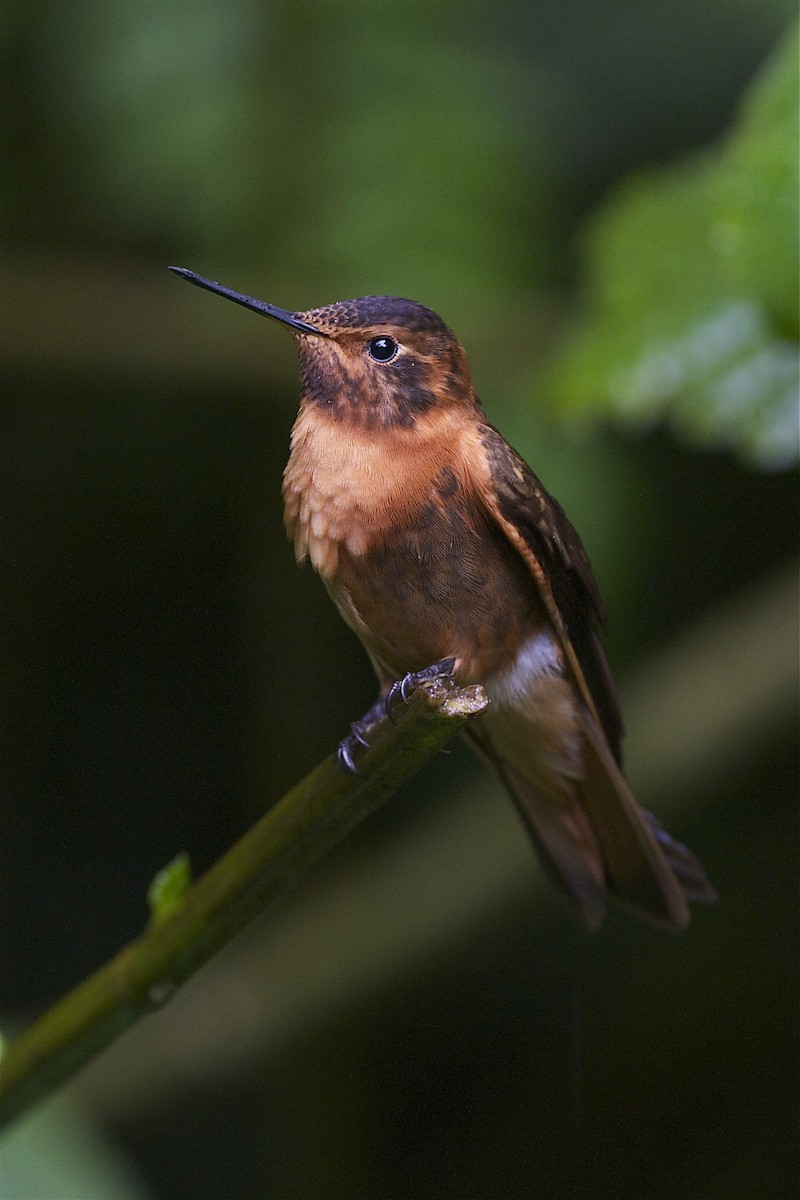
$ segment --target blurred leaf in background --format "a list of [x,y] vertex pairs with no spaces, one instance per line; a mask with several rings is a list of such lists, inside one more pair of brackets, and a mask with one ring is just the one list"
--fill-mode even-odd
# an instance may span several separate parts
[[615,415],[637,426],[665,419],[689,441],[712,448],[728,446],[763,467],[781,468],[798,460],[798,229],[797,27],[792,28],[744,99],[737,124],[721,145],[689,162],[626,182],[593,223],[588,237],[589,289],[587,318],[555,367],[553,390],[559,406],[572,413]]
[[152,1194],[137,1176],[136,1171],[108,1137],[104,1136],[95,1122],[80,1112],[79,1108],[60,1098],[52,1098],[26,1116],[4,1135],[0,1152],[0,1192],[5,1200],[149,1200]]

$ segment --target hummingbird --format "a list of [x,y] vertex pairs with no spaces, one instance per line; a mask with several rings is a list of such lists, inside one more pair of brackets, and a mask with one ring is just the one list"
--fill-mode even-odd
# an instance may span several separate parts
[[[471,723],[466,736],[505,783],[549,875],[564,890],[590,930],[601,926],[609,895],[668,928],[683,929],[689,921],[689,901],[713,902],[717,897],[696,857],[639,806],[622,772],[622,721],[615,687],[599,635],[606,616],[583,544],[559,504],[484,415],[462,345],[436,313],[419,303],[391,296],[366,296],[296,313],[242,294],[184,268],[169,268],[182,278],[288,327],[299,352],[302,393],[283,479],[284,521],[299,564],[309,558],[346,623],[360,639],[376,672],[383,699],[441,670],[463,685],[482,683],[491,701],[488,711]],[[340,748],[340,761],[350,769],[362,733],[358,723]]]

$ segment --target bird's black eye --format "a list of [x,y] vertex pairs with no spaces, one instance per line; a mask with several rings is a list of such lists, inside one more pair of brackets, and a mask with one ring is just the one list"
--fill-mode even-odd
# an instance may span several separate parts
[[369,340],[367,344],[367,348],[370,355],[374,360],[380,363],[386,363],[392,360],[398,352],[398,344],[394,339],[388,336],[378,336]]

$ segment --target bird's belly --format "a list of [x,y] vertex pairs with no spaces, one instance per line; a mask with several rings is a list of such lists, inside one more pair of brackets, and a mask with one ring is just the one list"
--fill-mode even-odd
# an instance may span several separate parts
[[384,682],[451,656],[456,659],[456,676],[463,683],[483,681],[512,664],[519,648],[544,625],[545,619],[530,574],[502,534],[486,522],[465,519],[462,512],[430,506],[424,519],[391,531],[361,554],[353,554],[341,546],[337,572],[326,583],[344,618],[364,642]]

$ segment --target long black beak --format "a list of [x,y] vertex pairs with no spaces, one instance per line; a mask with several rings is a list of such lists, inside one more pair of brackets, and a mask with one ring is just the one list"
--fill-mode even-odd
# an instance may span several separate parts
[[266,302],[251,298],[230,289],[216,282],[203,277],[185,268],[170,265],[169,270],[196,285],[230,300],[242,306],[278,321],[300,332],[321,336],[326,336],[309,323],[303,321],[293,313]]

